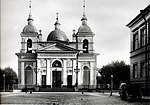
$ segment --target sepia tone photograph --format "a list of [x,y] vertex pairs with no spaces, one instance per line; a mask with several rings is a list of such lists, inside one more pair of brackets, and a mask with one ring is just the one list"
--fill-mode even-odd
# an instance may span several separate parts
[[39,105],[106,105],[150,105],[150,4],[149,0],[1,0],[1,10],[0,57],[0,104],[5,105],[7,104],[12,105],[22,105],[26,104]]

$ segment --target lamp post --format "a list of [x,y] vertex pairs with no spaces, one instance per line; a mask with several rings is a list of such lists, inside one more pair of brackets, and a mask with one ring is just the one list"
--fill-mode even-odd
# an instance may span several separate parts
[[7,75],[3,74],[4,80],[4,93],[5,91],[5,76]]
[[[148,40],[147,35],[148,35],[147,32],[147,23],[148,23],[146,18],[144,14],[144,10],[140,10],[143,20],[144,18],[145,28],[145,64],[147,65],[148,64],[149,66],[148,62],[149,64],[147,57],[147,45],[148,47],[147,38]],[[148,69],[145,65],[145,93],[146,95],[149,91],[148,86]]]
[[78,71],[79,73],[78,64],[78,58],[79,54],[78,47],[78,37],[76,33],[75,35],[75,30],[73,30],[73,35],[74,33],[76,40],[75,38],[76,42],[76,48],[77,52],[76,61],[76,69],[74,69],[76,73],[76,81],[75,88],[76,86],[76,91],[78,91]]
[[113,75],[111,75],[111,87],[110,96],[112,96],[113,88]]
[[36,63],[34,63],[33,67],[34,65],[34,71],[36,75],[36,88],[37,86],[37,74],[39,71],[37,67],[37,60]]
[[37,81],[37,73],[41,70],[39,69],[38,69],[37,65],[37,61],[34,65],[34,71],[36,75],[36,81],[35,86],[36,84],[35,89],[38,93],[39,89]]

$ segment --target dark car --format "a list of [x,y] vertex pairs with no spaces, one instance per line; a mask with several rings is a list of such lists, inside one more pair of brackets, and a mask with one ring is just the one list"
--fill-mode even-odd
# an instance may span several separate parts
[[126,100],[130,98],[133,99],[138,99],[142,97],[141,90],[140,86],[136,84],[131,84],[121,83],[119,87],[119,93],[122,100]]

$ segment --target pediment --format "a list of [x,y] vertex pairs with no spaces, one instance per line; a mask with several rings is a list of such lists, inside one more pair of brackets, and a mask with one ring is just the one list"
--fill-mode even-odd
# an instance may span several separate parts
[[71,47],[67,45],[67,46],[63,44],[56,44],[58,43],[50,45],[49,46],[45,46],[37,50],[40,51],[76,51],[76,49],[72,48]]

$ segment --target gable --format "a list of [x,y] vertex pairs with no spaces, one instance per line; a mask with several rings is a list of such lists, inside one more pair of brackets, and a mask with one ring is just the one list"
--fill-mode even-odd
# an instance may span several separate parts
[[75,51],[77,50],[73,48],[67,45],[67,46],[63,44],[61,44],[55,43],[57,44],[47,45],[49,46],[44,46],[38,49],[38,51]]

